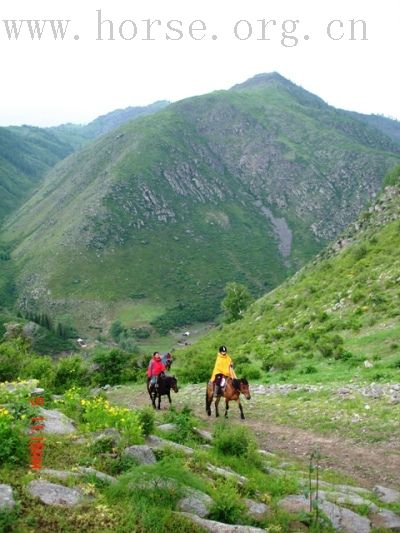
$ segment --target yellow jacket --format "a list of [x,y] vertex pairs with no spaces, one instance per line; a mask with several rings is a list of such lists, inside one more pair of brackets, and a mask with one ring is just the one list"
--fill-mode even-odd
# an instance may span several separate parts
[[236,376],[233,370],[233,365],[232,360],[228,354],[224,354],[218,353],[213,372],[211,377],[211,381],[214,381],[217,374],[222,374],[227,377],[236,378]]

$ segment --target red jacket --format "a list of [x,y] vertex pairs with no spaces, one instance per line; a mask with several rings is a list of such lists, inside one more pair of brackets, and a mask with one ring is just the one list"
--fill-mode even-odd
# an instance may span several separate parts
[[148,367],[147,372],[147,376],[150,378],[154,376],[158,376],[160,373],[164,372],[166,368],[161,359],[157,359],[153,357]]

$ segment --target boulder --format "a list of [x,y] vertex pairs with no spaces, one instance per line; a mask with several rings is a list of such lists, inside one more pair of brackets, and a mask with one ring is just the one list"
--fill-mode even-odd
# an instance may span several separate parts
[[47,434],[59,434],[59,435],[75,433],[77,431],[72,420],[65,416],[64,414],[57,410],[49,410],[42,408],[40,409],[41,415],[45,417],[44,426],[45,424],[44,433]]
[[121,440],[121,435],[119,431],[117,429],[113,428],[106,428],[106,429],[96,432],[95,431],[92,435],[94,439],[94,442],[97,442],[101,440],[105,440],[110,441],[113,446],[117,446]]
[[257,520],[261,520],[265,519],[269,511],[269,508],[266,504],[249,499],[245,499],[244,502],[247,508],[248,512],[249,515],[253,518]]
[[178,510],[184,512],[191,513],[202,518],[208,517],[213,502],[212,498],[205,493],[197,490],[192,489],[188,489],[185,496],[178,502]]
[[[335,530],[344,532],[345,533],[370,533],[371,529],[371,525],[369,519],[354,512],[348,509],[340,507],[333,503],[323,500],[319,504],[319,508],[326,514]],[[308,499],[300,495],[293,495],[283,498],[278,504],[278,506],[290,514],[297,514],[303,512],[309,512],[310,507]]]
[[240,525],[232,525],[205,519],[197,516],[191,513],[181,512],[180,515],[184,516],[190,520],[194,523],[202,527],[207,531],[214,533],[265,533],[265,529],[261,529],[256,527]]
[[61,480],[65,480],[71,477],[78,477],[78,474],[75,472],[59,470],[53,469],[45,468],[40,470],[40,474],[49,476],[54,477]]
[[193,428],[194,433],[202,439],[207,442],[212,442],[213,438],[213,437],[212,433],[206,430],[197,428]]
[[172,432],[177,431],[178,428],[176,424],[172,423],[166,423],[168,424],[163,424],[158,426],[157,429],[163,432]]
[[194,453],[193,448],[188,447],[153,435],[149,435],[146,439],[146,443],[150,448],[158,450],[163,449],[167,447],[170,447],[180,451],[187,455],[190,455]]
[[84,494],[78,489],[74,489],[40,480],[33,480],[28,485],[28,491],[31,496],[39,498],[45,505],[68,506],[75,506],[84,502]]
[[396,490],[384,487],[385,486],[376,485],[373,489],[374,492],[382,502],[387,503],[399,503],[400,501],[400,492]]
[[139,464],[152,464],[156,463],[156,458],[152,449],[152,448],[146,445],[135,445],[125,448],[123,453],[136,459]]
[[389,510],[381,510],[380,512],[371,516],[371,522],[374,528],[378,529],[382,529],[391,531],[400,532],[400,516]]
[[223,477],[227,479],[232,479],[236,481],[238,483],[242,485],[247,482],[247,478],[238,474],[234,471],[219,467],[217,467],[209,463],[207,465],[207,470],[212,473]]
[[320,509],[326,514],[335,530],[344,532],[345,533],[370,533],[371,529],[371,524],[369,519],[354,512],[348,509],[340,507],[337,505],[327,501],[323,501],[320,505]]
[[14,508],[15,504],[15,501],[13,495],[12,487],[9,485],[4,484],[0,484],[0,512],[3,511],[8,511]]
[[340,505],[355,505],[353,506],[361,505],[365,505],[369,507],[370,511],[374,512],[378,511],[378,507],[370,501],[355,493],[351,494],[352,493],[332,492],[320,491],[318,496],[322,499],[330,501]]
[[91,467],[82,467],[82,466],[77,468],[78,472],[83,475],[92,475],[94,476],[101,481],[108,483],[114,483],[117,481],[116,478],[105,473],[99,471]]

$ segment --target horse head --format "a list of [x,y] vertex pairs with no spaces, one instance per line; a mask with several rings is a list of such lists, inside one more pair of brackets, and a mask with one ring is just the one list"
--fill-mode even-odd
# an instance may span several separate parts
[[177,382],[177,378],[176,380],[175,376],[171,376],[173,377],[170,377],[170,385],[172,390],[173,390],[176,394],[179,390]]
[[239,380],[240,384],[240,392],[244,395],[247,400],[250,400],[251,398],[250,390],[248,381],[244,378],[243,378]]

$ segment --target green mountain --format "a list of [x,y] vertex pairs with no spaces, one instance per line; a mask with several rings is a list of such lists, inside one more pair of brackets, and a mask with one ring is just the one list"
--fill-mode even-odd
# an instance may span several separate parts
[[56,127],[48,128],[48,130],[67,142],[72,145],[75,149],[79,148],[90,141],[99,137],[122,125],[135,119],[141,116],[145,116],[156,112],[168,106],[169,101],[159,101],[147,106],[138,106],[119,109],[98,117],[87,125],[71,124],[64,124]]
[[394,140],[395,142],[400,143],[400,121],[383,116],[374,114],[370,115],[361,114],[359,113],[351,112],[350,114],[355,118],[359,119],[376,128]]
[[40,128],[25,126],[21,127],[0,128],[0,224],[6,215],[20,206],[38,184],[45,173],[60,160],[73,152],[72,147],[52,133]]
[[[252,379],[263,377],[265,381],[309,382],[310,380],[331,382],[347,380],[388,381],[397,379],[400,366],[400,294],[399,290],[400,270],[400,165],[396,170],[396,184],[386,187],[376,202],[331,245],[313,261],[280,286],[257,301],[249,308],[243,319],[220,328],[180,355],[182,373],[188,380],[203,381],[209,378],[217,348],[222,344],[227,344],[230,352],[237,363],[237,372]],[[394,183],[394,173],[389,180]]]
[[131,121],[71,155],[50,172],[40,189],[6,225],[2,237],[5,242],[14,243],[13,261],[17,272],[16,281],[21,309],[46,310],[52,316],[72,316],[82,330],[107,331],[110,321],[119,318],[126,325],[137,327],[153,322],[160,332],[184,323],[216,317],[225,283],[233,280],[245,283],[256,296],[275,287],[309,260],[351,222],[380,187],[384,174],[400,160],[400,147],[382,132],[326,104],[318,97],[274,73],[258,76],[234,88],[180,101],[154,114]]

